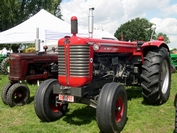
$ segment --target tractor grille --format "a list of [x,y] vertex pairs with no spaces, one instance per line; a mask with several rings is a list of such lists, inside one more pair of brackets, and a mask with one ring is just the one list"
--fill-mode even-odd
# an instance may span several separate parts
[[10,75],[13,76],[21,76],[22,74],[21,61],[22,60],[16,59],[12,59],[14,60],[10,59]]
[[[68,70],[70,71],[70,76],[80,76],[78,77],[88,76],[89,74],[89,58],[90,50],[89,46],[84,45],[80,46],[76,45],[70,45],[69,49],[66,49],[65,53],[64,51],[64,47],[59,47],[59,54],[58,58],[59,70],[59,75],[65,75],[69,72],[65,71]],[[69,70],[68,68],[69,66]],[[68,65],[69,64],[71,65]]]
[[89,46],[84,45],[82,46],[70,46],[70,76],[88,76],[89,74],[89,52],[90,54],[89,50]]

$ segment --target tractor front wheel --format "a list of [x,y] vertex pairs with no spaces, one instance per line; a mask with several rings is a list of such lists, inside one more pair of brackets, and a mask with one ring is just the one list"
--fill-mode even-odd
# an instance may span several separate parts
[[169,54],[166,48],[162,47],[151,51],[150,52],[149,50],[144,58],[144,63],[142,66],[142,75],[141,73],[142,81],[141,85],[142,87],[142,92],[144,99],[145,102],[149,104],[155,104],[157,105],[165,103],[168,100],[170,92],[171,76],[171,68]]
[[30,97],[30,91],[28,87],[24,84],[18,83],[16,83],[12,85],[9,89],[7,93],[7,101],[10,107],[17,106],[21,106],[27,103]]
[[99,95],[97,107],[96,112],[96,117],[98,126],[101,131],[101,132],[108,133],[121,132],[124,127],[126,123],[127,113],[127,94],[125,88],[119,83],[111,82],[113,83],[108,83],[103,86]]
[[9,89],[12,85],[14,83],[8,82],[2,89],[1,96],[3,103],[7,105],[8,104],[7,97],[7,93]]
[[59,95],[53,93],[53,85],[58,84],[58,83],[57,79],[50,79],[43,81],[38,88],[36,93],[35,95],[34,102],[34,106],[36,114],[40,120],[47,122],[50,122],[55,121],[61,118],[66,112],[68,107],[68,103],[65,103],[65,104],[61,102],[61,103],[57,100],[57,96]]

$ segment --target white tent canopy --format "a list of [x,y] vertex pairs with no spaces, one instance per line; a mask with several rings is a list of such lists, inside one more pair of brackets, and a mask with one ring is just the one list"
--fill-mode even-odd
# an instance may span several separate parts
[[58,18],[46,11],[42,9],[38,13],[31,17],[27,20],[20,24],[12,28],[0,33],[0,44],[6,44],[25,43],[34,43],[36,38],[36,31],[38,27],[39,29],[39,38],[41,42],[47,45],[45,41],[46,41],[45,36],[45,32],[47,29],[51,30],[55,30],[62,33],[67,32],[67,33],[70,32],[70,24]]
[[[72,34],[68,32],[69,33],[65,32],[60,32],[53,30],[48,30],[44,31],[47,33],[45,33],[46,37],[46,42],[50,44],[55,42],[59,40],[59,38],[61,38],[65,36],[72,36]],[[93,38],[104,39],[108,39],[117,40],[116,36],[115,38],[111,33],[105,31],[99,30],[94,30],[93,33]],[[89,37],[89,35],[88,31],[84,30],[81,30],[77,35],[77,36],[82,37]]]
[[[56,47],[59,39],[67,35],[71,35],[71,28],[70,24],[56,17],[43,9],[38,12],[38,13],[31,17],[27,20],[20,24],[12,28],[7,30],[0,33],[0,44],[12,44],[23,43],[21,44],[30,43],[35,43],[35,40],[37,36],[37,34],[36,32],[38,27],[39,32],[40,46],[40,51],[43,51],[43,46],[46,45],[49,47]],[[94,30],[93,35],[94,38],[111,38],[116,39],[113,35],[105,31],[98,30]],[[81,32],[79,32],[78,36],[89,37],[88,30],[81,30]]]

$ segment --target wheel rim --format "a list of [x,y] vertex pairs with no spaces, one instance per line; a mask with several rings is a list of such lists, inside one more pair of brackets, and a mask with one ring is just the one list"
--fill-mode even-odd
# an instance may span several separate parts
[[167,92],[169,84],[169,73],[170,73],[167,61],[165,59],[162,64],[161,75],[161,81],[162,93],[165,94]]
[[120,97],[119,97],[116,102],[116,107],[115,114],[115,118],[117,122],[120,122],[122,118],[124,111],[124,106],[123,99]]
[[56,113],[59,112],[62,106],[62,104],[57,103],[56,99],[57,95],[53,94],[51,94],[50,97],[49,105],[52,111]]
[[25,101],[24,100],[27,95],[27,93],[21,89],[20,89],[16,91],[15,90],[13,97],[15,103],[17,104],[23,102],[21,101]]

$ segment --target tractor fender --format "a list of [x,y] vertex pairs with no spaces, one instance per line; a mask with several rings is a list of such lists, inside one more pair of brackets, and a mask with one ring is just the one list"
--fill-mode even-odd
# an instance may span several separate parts
[[150,42],[146,42],[141,46],[141,50],[144,58],[145,54],[146,56],[147,51],[149,51],[156,48],[164,47],[168,50],[169,54],[170,57],[170,51],[168,45],[163,41],[148,41]]

